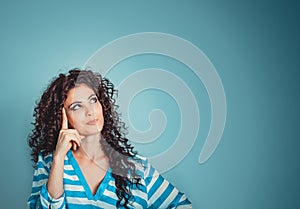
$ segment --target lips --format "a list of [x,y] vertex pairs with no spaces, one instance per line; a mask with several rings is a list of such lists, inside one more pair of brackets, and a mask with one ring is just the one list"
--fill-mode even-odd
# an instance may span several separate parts
[[91,121],[87,122],[87,125],[96,125],[98,121],[98,119],[93,119],[95,120],[89,120]]

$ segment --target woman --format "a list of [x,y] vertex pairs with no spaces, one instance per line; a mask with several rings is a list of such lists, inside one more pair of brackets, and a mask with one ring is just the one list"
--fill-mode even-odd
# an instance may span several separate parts
[[35,165],[31,196],[28,201],[29,208],[105,208],[191,208],[191,203],[184,194],[180,192],[160,175],[149,163],[145,158],[138,156],[123,133],[124,125],[120,120],[116,111],[115,98],[116,92],[112,83],[98,74],[88,70],[72,69],[67,75],[61,74],[48,86],[34,110],[34,128],[29,138],[29,145],[32,150],[32,159]]

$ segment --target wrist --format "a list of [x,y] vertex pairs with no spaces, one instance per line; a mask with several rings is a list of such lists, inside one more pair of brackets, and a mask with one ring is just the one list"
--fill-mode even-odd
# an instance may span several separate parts
[[57,154],[59,153],[54,153],[53,158],[53,163],[58,164],[64,164],[64,160],[65,156],[63,155]]

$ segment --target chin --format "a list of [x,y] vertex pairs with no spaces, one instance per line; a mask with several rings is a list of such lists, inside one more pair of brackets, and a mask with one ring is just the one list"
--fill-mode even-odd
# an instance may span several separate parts
[[93,135],[100,134],[102,130],[102,126],[96,126],[92,127],[85,127],[81,130],[83,131],[79,131],[79,130],[77,131],[81,134],[79,135],[88,136]]
[[82,134],[86,136],[87,136],[100,134],[101,132],[101,130],[98,130],[94,131],[88,131],[84,133],[86,134]]

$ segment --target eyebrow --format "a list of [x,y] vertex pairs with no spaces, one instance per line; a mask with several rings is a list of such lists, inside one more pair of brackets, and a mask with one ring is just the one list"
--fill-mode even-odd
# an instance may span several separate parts
[[[80,101],[76,101],[72,103],[68,106],[68,109],[70,109],[72,105],[79,103],[83,103]],[[87,99],[88,100],[92,97],[97,95],[94,93],[90,95]]]

